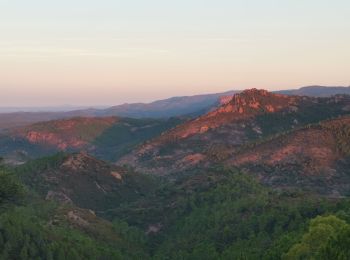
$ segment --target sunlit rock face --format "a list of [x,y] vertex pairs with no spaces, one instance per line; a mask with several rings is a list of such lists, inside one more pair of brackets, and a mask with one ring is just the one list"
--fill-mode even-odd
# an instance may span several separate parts
[[[139,166],[138,160],[144,161],[146,165],[150,159],[160,167],[158,172],[162,172],[165,167],[168,171],[170,161],[174,169],[181,169],[207,162],[207,154],[211,152],[201,151],[208,149],[213,145],[218,149],[220,154],[227,156],[230,153],[224,145],[235,146],[243,144],[247,139],[246,134],[248,127],[257,133],[261,133],[260,127],[256,126],[253,119],[256,115],[268,113],[273,113],[284,110],[289,111],[291,106],[297,108],[298,101],[303,97],[297,97],[275,94],[269,92],[265,90],[249,89],[238,94],[227,96],[221,98],[219,107],[204,115],[176,127],[142,146],[137,150],[121,159],[118,163]],[[166,147],[172,147],[173,144],[180,144],[180,147],[171,148],[171,153],[167,154],[163,154],[162,150],[170,150]],[[152,171],[158,168],[153,166]],[[200,144],[197,147],[193,143]],[[206,148],[199,148],[205,146],[209,146]],[[139,168],[141,171],[145,168]]]
[[114,117],[100,118],[79,118],[81,117],[69,119],[44,122],[35,124],[19,130],[13,134],[17,137],[21,137],[33,144],[38,144],[55,147],[56,148],[63,151],[69,149],[82,149],[104,131],[118,121],[118,118]]
[[[312,154],[312,165],[322,165],[329,162],[324,158],[333,158],[334,152],[327,143],[326,147],[314,145],[310,140],[318,143],[324,137],[327,142],[333,142],[331,138],[326,137],[331,133],[318,130],[303,132],[293,136],[301,142],[296,144],[292,143],[278,150],[272,149],[276,152],[270,155],[267,150],[260,153],[250,153],[242,155],[241,150],[252,143],[273,138],[280,133],[287,133],[321,121],[345,115],[350,101],[347,96],[339,96],[324,98],[318,98],[303,96],[291,96],[272,93],[265,90],[249,89],[238,94],[223,97],[219,106],[208,113],[193,120],[188,121],[164,133],[160,136],[144,144],[120,159],[117,163],[131,165],[140,171],[162,175],[166,174],[170,175],[187,170],[213,165],[218,162],[230,165],[239,166],[246,163],[253,163],[264,158],[264,165],[273,165],[286,162],[293,162],[296,158],[299,163],[299,156],[306,158]],[[267,155],[269,155],[269,160],[265,161]],[[309,146],[300,144],[306,144],[310,142]]]
[[176,138],[186,138],[195,134],[202,134],[210,130],[235,121],[264,113],[271,113],[280,111],[286,109],[290,110],[293,107],[297,109],[296,105],[303,97],[290,96],[271,93],[265,90],[249,89],[232,96],[225,96],[220,100],[221,106],[205,115],[202,116],[184,125],[178,127],[168,133]]
[[269,112],[273,112],[278,111],[291,105],[295,103],[298,98],[291,96],[289,96],[271,93],[265,90],[249,89],[235,95],[230,98],[226,97],[221,100],[223,105],[216,110],[208,114],[207,116],[215,116],[221,113],[232,113],[243,114],[248,115],[254,113]]

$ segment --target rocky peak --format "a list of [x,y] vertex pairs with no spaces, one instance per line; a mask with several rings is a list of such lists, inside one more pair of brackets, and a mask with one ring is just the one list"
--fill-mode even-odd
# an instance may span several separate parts
[[255,114],[259,112],[273,112],[278,111],[291,105],[297,101],[295,97],[278,94],[271,93],[266,90],[261,90],[253,88],[253,89],[244,90],[243,92],[233,95],[231,98],[225,97],[221,100],[220,100],[223,105],[216,110],[208,114],[209,117],[214,116],[218,114],[225,113],[248,114]]
[[53,147],[63,151],[69,149],[83,149],[93,140],[111,126],[119,121],[119,118],[115,117],[98,118],[80,117],[75,118],[55,120],[46,122],[37,123],[14,131],[12,135],[15,137],[23,138],[33,144],[37,144],[50,147]]
[[219,105],[225,105],[229,103],[232,99],[233,96],[231,95],[227,96],[221,96],[219,99]]
[[99,175],[112,176],[111,181],[122,181],[123,177],[126,173],[126,170],[124,168],[115,166],[108,163],[104,161],[97,159],[83,151],[68,155],[62,163],[60,167],[64,172],[71,173],[76,173],[92,175]]
[[64,161],[61,166],[66,169],[72,170],[74,171],[81,170],[89,168],[103,167],[105,166],[103,162],[98,160],[84,152],[79,152],[81,153],[70,154]]

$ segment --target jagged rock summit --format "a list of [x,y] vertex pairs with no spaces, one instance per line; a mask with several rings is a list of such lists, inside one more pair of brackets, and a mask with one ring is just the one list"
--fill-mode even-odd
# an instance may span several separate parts
[[208,116],[214,116],[221,113],[229,113],[248,114],[260,112],[274,112],[280,110],[289,106],[295,104],[296,98],[292,96],[271,93],[266,90],[253,88],[246,90],[241,93],[236,94],[230,97],[226,97],[221,100],[222,106],[207,115]]
[[180,126],[169,132],[168,135],[172,135],[176,139],[186,138],[195,134],[208,132],[208,130],[217,128],[223,125],[231,123],[240,120],[248,118],[252,116],[264,113],[271,113],[284,110],[289,111],[295,111],[298,109],[297,105],[299,101],[307,97],[290,96],[271,93],[266,90],[253,88],[254,89],[245,90],[230,97],[226,96],[221,101],[221,106],[214,110],[194,120]]
[[140,171],[158,174],[169,174],[197,167],[223,161],[235,155],[244,145],[270,138],[279,133],[283,133],[325,120],[348,114],[349,97],[344,95],[325,98],[319,98],[303,96],[291,96],[273,93],[263,90],[249,89],[230,97],[226,96],[221,101],[221,105],[210,112],[193,120],[188,121],[164,133],[160,136],[147,142],[118,161],[121,165],[128,164]]

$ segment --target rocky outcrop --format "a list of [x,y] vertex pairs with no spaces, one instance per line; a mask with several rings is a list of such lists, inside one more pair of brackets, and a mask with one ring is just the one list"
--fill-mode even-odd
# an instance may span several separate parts
[[265,90],[250,89],[234,95],[229,98],[227,97],[223,98],[222,102],[223,104],[217,109],[186,124],[176,128],[167,134],[174,136],[172,138],[187,138],[195,134],[202,134],[210,130],[232,122],[260,114],[277,112],[283,110],[288,110],[292,107],[295,107],[302,98],[271,93]]
[[[174,143],[189,142],[193,139],[209,145],[209,143],[216,135],[223,136],[223,135],[230,136],[230,140],[226,143],[235,144],[239,144],[244,142],[246,129],[249,124],[256,133],[261,133],[261,129],[250,121],[256,115],[267,113],[272,113],[285,110],[289,110],[291,106],[297,106],[301,97],[294,97],[271,93],[265,90],[250,89],[229,97],[227,96],[221,99],[222,105],[215,110],[194,120],[185,123],[167,132],[150,142],[143,145],[136,151],[121,159],[118,163],[125,164],[131,164],[136,166],[134,162],[149,157],[162,169],[168,165],[170,161],[177,161],[171,164],[180,171],[190,166],[194,166],[206,160],[206,156],[202,153],[194,152],[195,148],[190,144],[186,147],[187,149],[182,148],[178,150],[175,149],[173,155],[159,155],[160,148],[174,145]],[[137,167],[138,170],[148,172],[147,169]],[[221,128],[226,126],[229,130],[216,130]],[[215,134],[215,130],[220,132]],[[210,137],[212,132],[214,137]],[[155,171],[152,168],[151,172]]]
[[62,192],[57,192],[49,190],[45,198],[47,200],[51,200],[56,201],[63,204],[73,204],[72,200],[65,194]]
[[[296,107],[301,98],[302,97],[295,97],[271,93],[265,90],[250,89],[234,95],[229,98],[225,97],[223,101],[224,104],[215,110],[205,115],[181,125],[172,130],[169,131],[160,137],[154,140],[153,143],[162,143],[172,140],[184,139],[197,134],[203,134],[213,129],[215,129],[221,126],[233,123],[243,119],[243,120],[259,114],[277,112],[283,110],[290,110],[291,107]],[[147,150],[146,147],[142,148]]]
[[[310,123],[314,123],[334,117],[346,114],[346,108],[350,103],[349,97],[339,96],[328,98],[317,98],[298,96],[290,96],[272,93],[265,90],[251,89],[222,99],[222,105],[216,109],[204,115],[180,125],[143,145],[134,151],[120,159],[117,163],[131,165],[141,172],[151,173],[160,175],[181,172],[205,165],[210,165],[214,162],[226,160],[247,144],[278,133],[299,128]],[[269,156],[271,158],[267,162],[273,164],[287,161],[291,162],[296,157],[312,153],[318,158],[311,163],[321,165],[334,157],[333,151],[327,148],[315,146],[312,142],[318,142],[321,137],[315,130],[312,134],[298,136],[305,144],[310,142],[310,147],[304,146],[303,150],[297,145],[292,144],[270,155],[268,150],[261,153],[251,153],[235,158],[237,165],[241,165],[246,162],[253,162]]]
[[75,118],[64,120],[49,121],[47,122],[39,123],[29,126],[14,133],[14,136],[23,138],[33,144],[37,144],[56,148],[56,149],[64,151],[68,149],[82,149],[88,145],[93,140],[107,129],[117,122],[118,118],[114,117],[100,118],[83,118]]
[[104,168],[105,165],[100,161],[84,152],[80,152],[80,153],[73,154],[67,157],[63,163],[61,164],[61,168],[62,168],[69,171],[70,172],[86,170],[90,166],[99,167]]
[[224,164],[245,169],[245,171],[259,177],[260,181],[269,185],[280,188],[297,187],[320,193],[329,196],[333,196],[335,192],[342,195],[347,194],[350,190],[349,160],[350,150],[350,117],[345,116],[337,119],[334,119],[293,131],[259,143],[242,148],[239,152],[235,153],[227,160],[223,162]]
[[146,177],[140,174],[125,168],[114,165],[97,159],[85,153],[84,152],[60,156],[48,166],[36,171],[29,172],[25,179],[25,183],[29,186],[33,187],[41,196],[47,200],[53,200],[68,205],[74,205],[83,208],[87,208],[96,211],[103,211],[111,205],[118,205],[127,201],[131,201],[141,194],[145,194],[149,189],[154,189],[153,182],[145,182]]
[[59,134],[43,132],[33,131],[29,131],[26,135],[25,137],[30,143],[35,144],[43,144],[56,147],[60,150],[65,150],[68,148],[76,148],[74,149],[85,147],[83,146],[87,144],[87,142],[82,140],[78,138],[73,137],[69,138],[63,137]]
[[265,112],[275,112],[286,108],[296,103],[299,98],[291,96],[277,94],[271,93],[265,90],[252,89],[248,89],[239,94],[235,94],[230,100],[226,98],[223,103],[223,105],[216,110],[203,117],[212,117],[222,113],[234,113],[248,116],[247,115]]

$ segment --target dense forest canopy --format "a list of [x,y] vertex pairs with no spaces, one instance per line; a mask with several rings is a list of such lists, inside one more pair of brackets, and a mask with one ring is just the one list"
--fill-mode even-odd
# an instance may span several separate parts
[[[174,183],[164,183],[154,193],[122,206],[123,210],[110,211],[109,221],[95,220],[85,226],[74,223],[67,216],[72,212],[78,212],[74,205],[64,205],[44,200],[18,179],[27,171],[13,171],[3,168],[0,175],[1,212],[0,219],[0,249],[2,259],[175,259],[347,259],[350,255],[347,242],[350,230],[349,200],[332,200],[315,196],[301,192],[276,191],[263,186],[251,177],[234,169],[226,169],[220,167],[196,174],[207,181],[188,185],[197,178],[184,179]],[[158,223],[160,220],[167,226],[158,233],[145,233],[142,228],[149,223]],[[35,167],[52,167],[53,161],[61,159],[60,156],[42,160]],[[135,215],[130,213],[139,207],[150,204],[157,208],[145,208]],[[85,212],[79,217],[83,223],[90,213]]]

